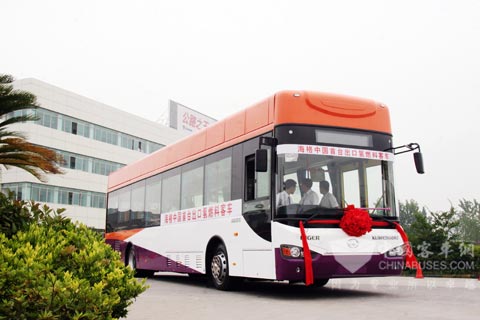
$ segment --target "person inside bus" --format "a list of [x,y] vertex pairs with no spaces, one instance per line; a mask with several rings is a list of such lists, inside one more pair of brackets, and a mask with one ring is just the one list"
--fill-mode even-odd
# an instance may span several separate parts
[[320,202],[320,207],[329,208],[338,208],[339,206],[337,201],[335,197],[332,193],[329,192],[330,186],[329,182],[325,180],[321,181],[320,180],[319,186],[320,192],[323,196]]
[[293,200],[291,195],[295,192],[297,183],[292,179],[287,179],[284,183],[284,190],[281,192],[277,194],[277,198],[276,203],[277,208],[281,206],[286,206],[293,203]]
[[319,197],[317,193],[315,191],[311,190],[313,183],[311,179],[307,178],[300,182],[300,189],[303,193],[303,197],[301,198],[300,203],[302,205],[318,205],[319,203]]

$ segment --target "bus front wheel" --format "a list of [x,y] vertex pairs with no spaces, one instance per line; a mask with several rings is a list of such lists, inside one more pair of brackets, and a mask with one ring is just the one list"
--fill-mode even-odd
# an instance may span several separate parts
[[317,288],[323,287],[328,283],[329,279],[328,278],[324,279],[326,278],[322,279],[316,279],[314,282],[312,287]]
[[232,290],[237,281],[237,278],[232,278],[229,274],[229,268],[227,250],[223,244],[219,244],[215,250],[213,255],[211,259],[210,266],[211,277],[214,285],[216,289],[223,290]]

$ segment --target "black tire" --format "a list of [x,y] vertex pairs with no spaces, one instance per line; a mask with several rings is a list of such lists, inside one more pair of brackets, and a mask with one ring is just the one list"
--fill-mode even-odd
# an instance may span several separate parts
[[312,287],[318,288],[323,287],[328,283],[329,279],[327,278],[325,279],[315,279],[313,284]]
[[211,279],[215,288],[221,290],[226,291],[234,289],[239,283],[241,279],[239,278],[229,276],[229,265],[227,251],[224,244],[219,244],[215,250],[210,260],[209,266]]
[[195,273],[190,273],[187,275],[191,278],[196,280],[200,280],[205,279],[206,275],[205,274]]

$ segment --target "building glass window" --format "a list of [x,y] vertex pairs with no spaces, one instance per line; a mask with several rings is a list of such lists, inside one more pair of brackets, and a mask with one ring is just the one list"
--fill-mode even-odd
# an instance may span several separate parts
[[91,203],[90,207],[99,208],[105,208],[106,206],[105,201],[106,203],[106,198],[104,194],[94,193],[92,193],[91,198]]
[[58,116],[57,114],[47,110],[39,108],[38,108],[36,109],[35,110],[35,115],[36,115],[38,119],[36,123],[41,125],[47,127],[54,129],[57,129],[58,121]]
[[76,122],[72,122],[72,128],[71,133],[76,134],[77,134],[77,124]]
[[163,145],[151,142],[147,142],[147,150],[143,151],[144,152],[148,153],[152,153],[162,148],[163,146]]
[[133,149],[132,146],[134,142],[132,137],[125,134],[122,134],[121,137],[121,146],[128,149]]
[[83,136],[87,138],[90,138],[90,125],[87,123],[78,123],[77,132],[77,134]]
[[40,202],[56,203],[61,204],[100,208],[106,208],[106,194],[102,193],[58,187],[33,183],[8,183],[2,185],[1,191],[6,194],[8,189],[16,194],[18,200],[32,200]]
[[99,141],[108,143],[114,145],[118,145],[118,133],[115,131],[105,128],[97,126],[95,126],[94,129],[94,139]]
[[52,187],[47,185],[35,184],[36,185],[32,185],[31,192],[31,200],[37,201],[40,202],[53,202],[54,195],[54,191]]
[[10,184],[6,186],[5,185],[2,189],[2,193],[6,195],[8,195],[10,191],[11,192],[14,194],[14,198],[17,200],[23,200],[22,197],[23,197],[22,188],[20,184]]
[[67,116],[63,116],[62,127],[62,131],[63,131],[88,138],[90,137],[90,125],[87,123]]
[[76,158],[74,156],[70,156],[70,167],[71,169],[75,169],[75,162]]
[[[111,172],[115,171],[124,166],[123,164],[113,162],[80,155],[64,151],[57,150],[51,149],[63,156],[64,161],[61,165],[62,167],[97,174],[106,175],[108,176]],[[92,164],[90,169],[90,163]]]
[[[34,121],[37,124],[54,129],[58,129],[66,132],[114,145],[119,145],[122,147],[144,153],[151,153],[165,146],[164,145],[142,139],[123,133],[74,118],[68,116],[55,113],[46,109],[38,108],[30,109],[17,110],[6,115],[7,118],[30,114],[35,114],[39,120]],[[93,132],[91,135],[91,130],[93,127]]]

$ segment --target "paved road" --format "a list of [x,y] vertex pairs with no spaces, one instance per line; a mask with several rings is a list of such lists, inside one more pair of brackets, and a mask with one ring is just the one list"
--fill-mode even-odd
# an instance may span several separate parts
[[434,278],[417,279],[406,277],[350,279],[333,279],[323,288],[313,288],[276,282],[248,282],[237,292],[221,292],[207,286],[205,281],[192,279],[187,277],[168,274],[158,275],[146,281],[150,288],[139,297],[129,309],[127,320],[162,319],[193,319],[197,320],[208,319],[242,320],[263,319],[275,320],[288,319],[300,320],[307,319],[386,319],[400,319],[404,320],[423,319],[480,319],[480,281],[476,279],[456,279]]

